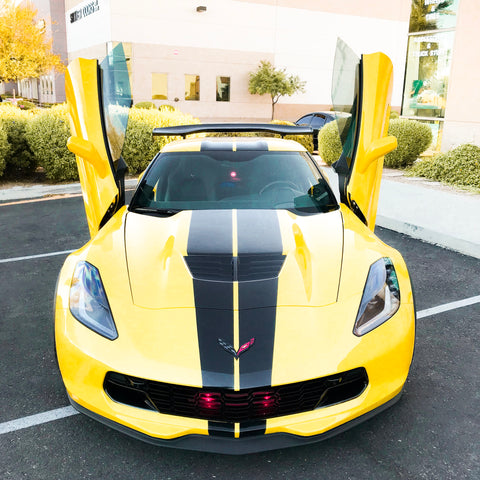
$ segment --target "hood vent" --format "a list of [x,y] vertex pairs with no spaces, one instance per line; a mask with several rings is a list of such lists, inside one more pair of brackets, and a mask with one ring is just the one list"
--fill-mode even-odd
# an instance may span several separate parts
[[200,280],[219,281],[224,282],[262,280],[277,278],[285,260],[285,256],[280,254],[265,254],[241,255],[233,257],[229,255],[210,255],[191,255],[184,257],[193,278]]

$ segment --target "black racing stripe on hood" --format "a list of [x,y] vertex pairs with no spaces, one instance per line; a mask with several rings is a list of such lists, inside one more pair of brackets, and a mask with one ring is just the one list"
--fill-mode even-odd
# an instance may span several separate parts
[[[218,343],[218,338],[222,338],[228,341],[233,341],[233,282],[210,281],[193,277],[193,282],[196,312],[198,342],[202,375],[202,383],[204,387],[213,387],[234,388],[234,357],[227,353]],[[232,210],[206,210],[192,212],[187,249],[188,256],[197,254],[203,256],[217,254],[232,255]]]
[[[276,310],[278,286],[278,274],[283,262],[279,262],[274,277],[264,280],[239,282],[239,340],[241,345],[255,337],[254,345],[240,357],[240,389],[271,385],[276,317]],[[242,261],[242,255],[249,255],[254,254],[260,259],[264,256],[272,256],[282,257],[283,247],[279,222],[277,212],[273,210],[239,210],[237,214],[238,227],[238,251],[240,266]]]
[[232,210],[193,210],[190,225],[189,235],[187,247],[188,256],[197,254],[202,255],[212,254],[219,255],[232,255],[233,250],[232,239]]
[[282,254],[283,250],[283,246],[278,218],[276,210],[246,210],[237,210],[238,250],[239,257],[243,254]]

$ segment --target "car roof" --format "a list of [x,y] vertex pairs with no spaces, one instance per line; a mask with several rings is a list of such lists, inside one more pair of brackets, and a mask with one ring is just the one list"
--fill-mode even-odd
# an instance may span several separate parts
[[226,136],[224,137],[214,137],[192,138],[171,142],[165,145],[161,151],[162,153],[173,152],[190,152],[197,151],[220,150],[235,151],[240,144],[242,150],[273,151],[306,152],[306,149],[302,145],[295,141],[270,137],[234,137]]
[[339,111],[316,111],[314,112],[309,112],[301,116],[300,119],[301,119],[308,116],[315,115],[320,115],[330,117],[330,118],[341,117],[349,116],[349,114],[345,112]]

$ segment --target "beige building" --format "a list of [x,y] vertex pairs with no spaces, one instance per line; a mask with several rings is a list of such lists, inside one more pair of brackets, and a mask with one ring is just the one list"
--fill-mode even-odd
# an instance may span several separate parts
[[267,60],[306,81],[306,93],[280,99],[275,118],[294,120],[302,114],[313,110],[330,108],[330,84],[337,37],[341,37],[359,53],[383,50],[393,59],[396,72],[394,104],[400,108],[410,8],[406,0],[390,0],[387,10],[382,0],[345,0],[341,2],[326,0],[139,0],[89,0],[83,1],[67,0],[65,4],[67,41],[70,60],[76,56],[103,57],[109,42],[124,42],[131,56],[132,90],[135,102],[152,100],[156,105],[170,104],[203,119],[265,120],[270,117],[270,100],[268,96],[253,96],[248,93],[248,73],[256,69],[261,60]]
[[[294,121],[306,112],[331,109],[330,88],[336,40],[339,36],[359,54],[384,50],[394,63],[394,87],[392,104],[405,118],[414,118],[429,124],[434,134],[436,147],[444,150],[461,143],[470,142],[480,144],[480,123],[476,107],[480,105],[480,93],[473,86],[480,75],[480,54],[475,47],[480,41],[478,0],[301,0],[121,0],[35,0],[35,4],[54,37],[54,49],[71,60],[76,57],[103,58],[111,46],[123,41],[129,59],[134,102],[151,101],[158,105],[168,104],[206,120],[267,120],[270,116],[270,97],[248,94],[248,74],[255,70],[261,60],[267,60],[306,81],[306,93],[281,98],[276,108],[276,118]],[[22,94],[44,101],[64,101],[63,79],[46,76],[35,86],[30,79],[20,84]]]

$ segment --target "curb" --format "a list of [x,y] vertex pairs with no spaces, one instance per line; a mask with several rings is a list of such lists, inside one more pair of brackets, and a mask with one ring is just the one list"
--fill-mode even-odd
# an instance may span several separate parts
[[[409,236],[436,245],[476,258],[480,258],[480,221],[473,221],[480,210],[480,196],[473,197],[468,195],[455,194],[408,183],[400,183],[384,178],[382,182],[377,219],[377,225]],[[0,189],[0,203],[61,195],[81,194],[80,182],[61,185],[46,185],[22,186]],[[321,166],[322,170],[327,175],[334,192],[338,193],[338,182],[336,174],[330,167]],[[135,178],[125,180],[126,188],[133,188],[139,181]]]
[[480,259],[480,245],[469,241],[416,225],[383,216],[384,215],[377,215],[376,224],[377,226],[398,232],[420,240],[470,256]]
[[[40,198],[48,196],[58,195],[81,194],[80,182],[73,183],[60,185],[44,185],[22,186],[11,187],[11,188],[0,189],[0,202],[4,202],[18,200],[22,200]],[[136,179],[129,179],[125,180],[125,186],[130,188],[136,186],[138,180]]]

